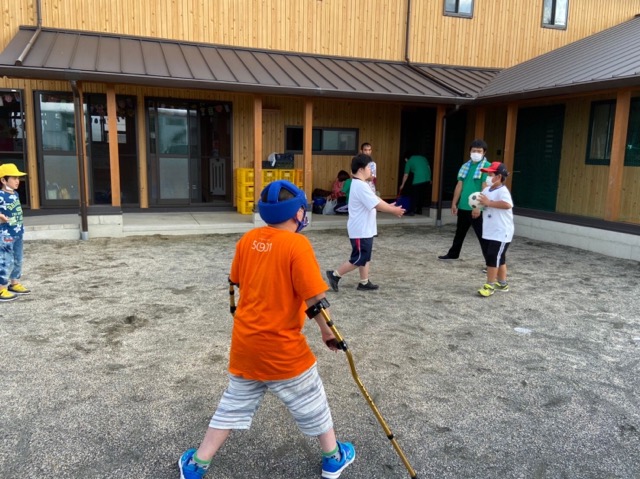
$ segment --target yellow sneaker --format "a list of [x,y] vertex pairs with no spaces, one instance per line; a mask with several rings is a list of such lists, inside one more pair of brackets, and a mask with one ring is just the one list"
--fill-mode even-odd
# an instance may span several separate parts
[[32,292],[30,290],[19,283],[9,285],[8,290],[13,293],[19,295],[24,295],[29,294]]
[[18,298],[18,296],[8,291],[7,288],[2,288],[4,289],[0,289],[0,302],[5,302],[14,300]]

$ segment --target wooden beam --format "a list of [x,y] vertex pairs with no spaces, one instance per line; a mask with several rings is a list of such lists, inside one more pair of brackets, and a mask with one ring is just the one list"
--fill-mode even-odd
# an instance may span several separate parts
[[108,139],[110,166],[111,198],[112,206],[117,207],[121,206],[120,176],[119,163],[119,154],[117,124],[117,112],[115,88],[113,84],[107,85],[107,112],[108,134]]
[[622,190],[624,164],[630,107],[631,95],[631,89],[619,90],[617,96],[616,103],[614,124],[612,138],[611,157],[609,169],[607,196],[604,219],[610,221],[619,221]]
[[29,186],[29,205],[32,210],[36,210],[40,209],[40,198],[36,141],[36,121],[34,103],[34,96],[30,81],[27,81],[22,99],[26,123],[26,127],[25,131],[26,137],[26,143],[22,146],[26,149],[27,155],[26,168],[28,176]]
[[145,209],[149,207],[148,180],[148,168],[147,145],[146,109],[144,99],[144,91],[139,87],[136,94],[137,100],[137,109],[136,118],[138,126],[138,164],[139,198],[140,208]]
[[483,139],[485,134],[485,130],[486,110],[484,107],[477,107],[475,111],[475,122],[474,139]]
[[314,106],[313,99],[306,97],[304,105],[303,132],[303,187],[308,200],[310,200],[312,196],[313,167],[312,160],[312,144],[313,122],[313,112]]
[[256,208],[258,203],[263,186],[262,183],[262,169],[263,147],[262,139],[263,125],[262,105],[263,105],[262,97],[258,95],[253,95],[253,110],[254,142],[254,162],[254,204]]
[[518,104],[514,103],[510,103],[507,107],[506,129],[505,134],[504,156],[503,161],[511,175],[507,178],[507,185],[510,190],[511,188],[513,176],[514,156],[517,124],[518,108]]
[[440,171],[442,167],[441,160],[444,146],[443,141],[443,123],[446,112],[446,106],[442,105],[438,105],[436,113],[435,132],[434,157],[433,159],[432,186],[431,203],[438,203],[438,196],[440,189]]

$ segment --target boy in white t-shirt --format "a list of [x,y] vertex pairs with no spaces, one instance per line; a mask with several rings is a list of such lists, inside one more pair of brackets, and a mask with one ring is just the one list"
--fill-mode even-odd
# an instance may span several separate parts
[[357,287],[358,290],[376,290],[380,287],[369,281],[368,276],[374,237],[377,233],[376,211],[391,213],[401,218],[405,211],[402,207],[395,204],[389,204],[375,195],[366,181],[371,177],[371,157],[365,154],[360,154],[352,159],[351,167],[352,171],[352,180],[349,195],[349,215],[347,226],[352,249],[351,257],[334,271],[330,270],[326,271],[328,281],[334,291],[338,292],[338,283],[343,275],[358,268],[360,276],[360,281]]
[[506,292],[510,290],[507,280],[506,252],[514,236],[513,201],[505,182],[509,174],[505,165],[500,162],[493,162],[489,167],[480,169],[488,174],[487,185],[480,196],[479,201],[483,206],[483,210],[473,210],[472,215],[476,219],[481,213],[483,217],[482,230],[482,246],[487,268],[487,281],[478,292],[483,297],[491,296],[497,290]]

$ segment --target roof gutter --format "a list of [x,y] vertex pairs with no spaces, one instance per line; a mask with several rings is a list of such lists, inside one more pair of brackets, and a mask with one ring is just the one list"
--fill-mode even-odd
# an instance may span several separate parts
[[15,61],[15,65],[22,66],[24,60],[29,53],[32,47],[40,34],[42,30],[41,0],[35,0],[36,4],[37,20],[37,28],[36,30],[20,55]]

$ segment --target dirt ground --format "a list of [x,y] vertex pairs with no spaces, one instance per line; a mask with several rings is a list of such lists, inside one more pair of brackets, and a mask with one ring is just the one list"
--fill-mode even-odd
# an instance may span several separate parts
[[[484,279],[479,245],[469,234],[460,261],[437,261],[450,245],[454,227],[381,227],[375,242],[371,279],[382,287],[376,292],[358,292],[356,272],[342,279],[340,293],[328,292],[334,320],[351,348],[361,378],[420,478],[640,478],[640,264],[517,237],[508,252],[511,291],[483,299],[475,294]],[[93,239],[87,242],[41,241],[26,243],[24,281],[34,294],[0,306],[0,478],[179,478],[176,461],[185,448],[197,446],[224,387],[231,322],[226,279],[238,235]],[[306,479],[320,476],[320,454],[316,441],[303,437],[278,401],[268,395],[248,432],[234,433],[218,455],[207,477],[223,479]],[[341,476],[346,479],[389,479],[410,477],[352,379],[345,353],[333,353],[322,345],[316,324],[310,322],[305,330],[319,361],[339,438],[355,443],[358,458]],[[335,268],[350,253],[346,231],[308,231],[322,269]]]

